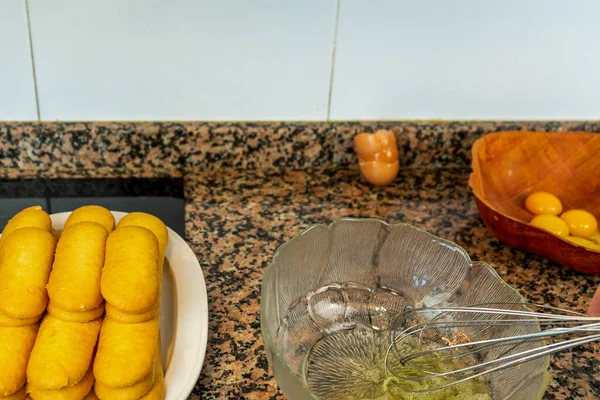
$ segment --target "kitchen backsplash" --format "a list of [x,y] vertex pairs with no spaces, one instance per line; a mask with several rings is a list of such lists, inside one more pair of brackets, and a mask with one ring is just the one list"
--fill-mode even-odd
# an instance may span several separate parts
[[551,0],[493,1],[469,0],[350,0],[258,1],[232,0],[214,1],[204,0],[3,0],[0,5],[0,120],[316,120],[479,119],[498,120],[597,119],[600,100],[600,54],[594,50],[600,39],[600,2]]

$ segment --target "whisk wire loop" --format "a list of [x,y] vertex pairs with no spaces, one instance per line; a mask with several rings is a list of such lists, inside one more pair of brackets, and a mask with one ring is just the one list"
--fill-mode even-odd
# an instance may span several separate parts
[[[385,360],[387,370],[399,380],[412,381],[437,381],[423,389],[407,388],[413,392],[426,392],[451,386],[525,363],[561,351],[600,340],[600,318],[554,307],[527,303],[488,303],[469,306],[434,308],[418,308],[407,311],[399,316],[390,335],[391,342],[388,348]],[[552,311],[548,312],[534,311],[530,308]]]

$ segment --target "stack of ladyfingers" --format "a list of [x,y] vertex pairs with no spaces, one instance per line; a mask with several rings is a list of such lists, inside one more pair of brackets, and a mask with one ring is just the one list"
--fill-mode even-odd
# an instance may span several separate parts
[[104,262],[105,250],[108,233],[114,229],[114,218],[108,210],[97,206],[86,206],[75,211],[69,216],[57,244],[54,262],[48,283],[48,293],[49,297],[48,312],[43,319],[31,355],[27,369],[27,391],[33,400],[66,399],[78,400],[92,392],[94,383],[92,363],[104,311],[103,300],[100,289],[100,279]]
[[32,207],[22,211],[10,220],[3,231],[0,240],[0,399],[21,400],[26,397],[26,370],[39,326],[38,322],[45,310],[48,299],[46,287],[53,262],[56,240],[52,233],[51,219],[40,207]]
[[[156,217],[142,213],[130,213],[122,219],[115,230],[110,234],[106,243],[105,263],[101,278],[101,293],[106,303],[106,316],[100,334],[93,370],[96,379],[95,392],[100,399],[131,400],[140,399],[162,399],[164,395],[164,380],[160,354],[160,340],[159,331],[162,269],[168,241],[168,233],[165,225]],[[132,288],[143,288],[143,290],[132,290]]]
[[100,206],[87,206],[75,210],[69,217],[60,236],[52,227],[50,217],[39,207],[26,208],[9,221],[0,238],[0,400],[23,400],[28,396],[34,400],[113,400],[162,399],[164,395],[164,380],[160,352],[159,320],[162,272],[168,237],[166,226],[156,217],[142,213],[132,213],[123,218],[116,228],[112,214]]

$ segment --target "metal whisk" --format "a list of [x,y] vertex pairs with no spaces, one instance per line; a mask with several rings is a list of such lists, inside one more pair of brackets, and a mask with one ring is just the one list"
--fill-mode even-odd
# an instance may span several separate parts
[[[402,314],[398,317],[390,335],[391,342],[386,355],[386,368],[398,382],[414,383],[405,389],[414,392],[425,392],[440,389],[490,374],[500,374],[502,370],[537,360],[550,354],[600,340],[600,318],[587,316],[579,313],[552,307],[527,303],[487,303],[463,307],[452,307],[413,309]],[[422,381],[422,386],[413,384]]]

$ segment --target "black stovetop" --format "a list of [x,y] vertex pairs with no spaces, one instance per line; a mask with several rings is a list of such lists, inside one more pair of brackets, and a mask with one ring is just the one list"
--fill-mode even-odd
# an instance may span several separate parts
[[55,213],[69,211],[81,206],[91,204],[103,206],[113,211],[133,212],[138,211],[150,213],[162,219],[166,225],[183,237],[185,233],[184,188],[182,178],[132,178],[122,179],[112,178],[108,179],[0,179],[0,231],[12,216],[24,208],[34,205],[40,205],[49,213]]

